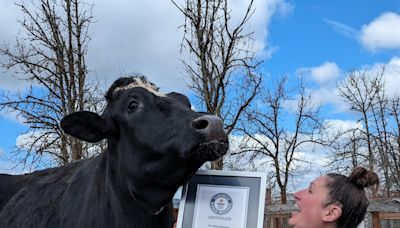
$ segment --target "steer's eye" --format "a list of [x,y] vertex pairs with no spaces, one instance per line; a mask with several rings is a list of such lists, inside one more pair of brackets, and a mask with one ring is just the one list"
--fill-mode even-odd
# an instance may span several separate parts
[[128,106],[128,110],[131,111],[135,111],[138,106],[138,102],[136,101],[130,101],[130,102]]

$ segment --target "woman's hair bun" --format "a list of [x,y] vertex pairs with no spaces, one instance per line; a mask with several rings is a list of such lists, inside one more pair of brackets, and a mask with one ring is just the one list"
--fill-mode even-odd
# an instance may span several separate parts
[[349,177],[348,177],[350,182],[356,185],[356,186],[360,188],[364,188],[372,186],[378,186],[379,184],[379,178],[377,174],[375,172],[371,171],[368,170],[362,167],[357,167],[353,169],[353,170]]

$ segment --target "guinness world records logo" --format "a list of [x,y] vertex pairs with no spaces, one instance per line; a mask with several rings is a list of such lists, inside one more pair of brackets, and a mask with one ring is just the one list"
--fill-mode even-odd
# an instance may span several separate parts
[[210,203],[210,207],[213,212],[218,215],[223,215],[229,212],[232,208],[233,204],[232,199],[228,194],[224,193],[218,193],[211,198]]

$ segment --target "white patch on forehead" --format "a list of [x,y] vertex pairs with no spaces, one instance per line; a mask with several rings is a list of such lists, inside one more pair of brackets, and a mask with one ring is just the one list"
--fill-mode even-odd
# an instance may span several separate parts
[[143,88],[156,95],[156,96],[165,97],[166,95],[162,93],[158,92],[158,88],[153,84],[147,81],[145,81],[140,78],[136,78],[132,79],[134,80],[133,82],[127,85],[122,87],[118,87],[114,89],[114,93],[121,90],[126,90],[128,89],[140,87]]

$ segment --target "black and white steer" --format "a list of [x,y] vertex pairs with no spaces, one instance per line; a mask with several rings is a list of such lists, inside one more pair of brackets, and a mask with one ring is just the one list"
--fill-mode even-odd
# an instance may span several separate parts
[[108,149],[95,158],[80,161],[58,168],[53,168],[22,175],[0,175],[0,228],[10,228],[49,227],[84,228],[114,227],[155,228],[173,227],[171,200],[178,187],[186,183],[202,164],[206,161],[214,160],[225,154],[228,148],[228,143],[221,119],[213,115],[193,111],[187,97],[177,93],[159,94],[153,84],[146,81],[144,77],[131,78],[121,78],[114,82],[106,94],[107,105],[103,115],[85,111],[73,113],[65,117],[61,122],[62,129],[70,135],[89,142],[96,142],[107,138]]

